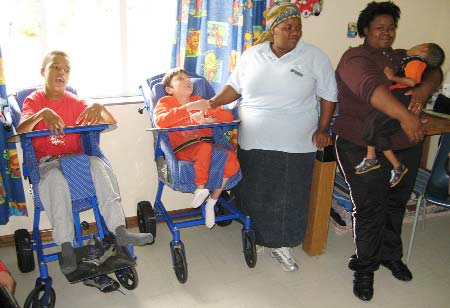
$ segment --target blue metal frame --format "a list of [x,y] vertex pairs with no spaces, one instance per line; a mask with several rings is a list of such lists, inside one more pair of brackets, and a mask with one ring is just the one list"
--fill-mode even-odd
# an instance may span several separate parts
[[[53,253],[45,254],[44,249],[56,247],[56,243],[43,244],[41,238],[39,230],[41,207],[35,207],[32,237],[32,250],[36,252],[40,275],[36,280],[35,289],[44,284],[46,289],[44,293],[42,302],[47,303],[52,285],[52,279],[49,275],[47,265],[48,262],[55,261],[59,259],[57,252]],[[74,210],[73,215],[75,230],[75,237],[73,241],[74,248],[83,246],[83,240],[87,240],[94,236],[103,239],[108,232],[106,225],[100,213],[98,206],[97,198],[95,196],[90,199],[98,231],[92,234],[82,236],[80,217],[79,211]],[[64,129],[64,134],[77,133],[86,133],[94,131],[100,132],[109,130],[114,128],[114,125],[101,124],[97,125],[78,127],[68,127]],[[29,140],[35,137],[52,135],[52,132],[48,130],[34,131],[13,136],[9,141],[14,142],[20,141],[22,145]],[[129,245],[128,249],[131,255],[135,258],[133,245]],[[24,176],[28,176],[28,170],[24,167]]]
[[[201,205],[199,209],[180,213],[170,214],[166,211],[165,207],[162,201],[162,195],[165,184],[162,180],[159,180],[158,188],[154,204],[156,215],[156,220],[161,221],[165,221],[173,236],[173,242],[177,244],[180,240],[180,229],[201,225],[205,225],[205,202]],[[155,147],[155,162],[158,157],[164,157],[164,154],[160,146],[161,139],[159,135],[159,131],[169,132],[176,131],[189,130],[203,128],[232,127],[236,127],[239,125],[239,121],[234,121],[230,123],[221,123],[197,125],[185,127],[167,128],[153,128],[147,130],[156,131],[157,133]],[[231,203],[223,198],[219,198],[218,203],[225,207],[229,213],[224,215],[216,216],[216,222],[232,220],[238,219],[242,222],[244,226],[243,230],[251,231],[251,219],[240,211]],[[201,215],[201,218],[189,219],[174,222],[174,219],[185,218],[194,216]]]

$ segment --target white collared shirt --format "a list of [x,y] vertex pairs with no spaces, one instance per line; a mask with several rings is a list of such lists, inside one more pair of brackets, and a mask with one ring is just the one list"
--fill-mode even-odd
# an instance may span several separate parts
[[317,96],[333,102],[337,102],[337,89],[334,70],[328,57],[318,48],[300,40],[295,49],[279,58],[272,51],[268,42],[254,46],[244,52],[238,64],[227,82],[234,90],[242,95],[242,99],[238,106],[238,111],[241,122],[239,130],[239,145],[243,150],[257,149],[281,151],[291,153],[305,153],[317,151],[312,142],[312,135],[317,130],[319,115],[319,105]]

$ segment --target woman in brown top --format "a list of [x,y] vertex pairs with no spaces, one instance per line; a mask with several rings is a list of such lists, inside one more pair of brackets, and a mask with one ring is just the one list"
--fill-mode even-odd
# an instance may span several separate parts
[[[371,300],[373,293],[374,272],[378,269],[380,264],[388,268],[397,280],[408,281],[412,279],[412,273],[402,261],[403,251],[401,237],[401,229],[406,203],[409,198],[413,188],[419,165],[424,134],[424,128],[418,115],[425,104],[427,99],[438,87],[442,79],[442,72],[438,69],[428,69],[425,73],[421,84],[410,91],[411,101],[408,107],[403,106],[391,93],[388,88],[390,84],[384,73],[384,67],[389,67],[397,71],[407,51],[392,48],[400,12],[400,8],[391,2],[371,2],[359,15],[357,26],[359,36],[364,38],[364,44],[350,49],[342,56],[336,71],[336,79],[339,92],[338,96],[340,114],[334,126],[336,156],[341,171],[349,187],[353,208],[353,222],[355,253],[351,258],[349,264],[350,269],[355,271],[353,292],[359,298],[366,301]],[[362,136],[364,122],[367,115],[374,107],[400,122],[402,130],[391,138],[395,154],[409,170],[402,181],[394,188],[389,187],[390,170],[391,166],[384,156],[379,154],[381,168],[365,174],[356,175],[353,168],[365,157],[366,145]]]

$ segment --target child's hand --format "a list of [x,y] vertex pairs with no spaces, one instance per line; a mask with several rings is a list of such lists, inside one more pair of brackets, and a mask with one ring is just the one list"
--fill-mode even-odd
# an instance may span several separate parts
[[103,105],[101,105],[97,103],[98,104],[93,104],[85,109],[79,116],[76,121],[77,124],[84,125],[94,125],[102,122],[102,113]]
[[208,122],[207,118],[205,118],[204,113],[205,112],[200,111],[190,115],[190,119],[195,123],[200,124],[207,124]]
[[392,69],[388,67],[385,67],[384,72],[385,75],[388,80],[392,80],[392,79],[395,75]]
[[208,100],[202,99],[186,104],[186,107],[187,111],[199,110],[200,111],[205,112],[209,109],[210,105]]
[[41,116],[47,125],[49,130],[54,134],[58,135],[59,134],[64,134],[64,130],[65,124],[63,120],[56,112],[51,109],[47,108],[43,108],[45,109],[42,109]]

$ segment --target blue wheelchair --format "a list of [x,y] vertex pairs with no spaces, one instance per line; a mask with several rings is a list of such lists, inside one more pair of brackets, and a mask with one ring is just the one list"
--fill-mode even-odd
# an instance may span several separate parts
[[[93,182],[91,177],[89,163],[89,156],[96,156],[109,164],[99,147],[100,137],[100,132],[110,129],[110,125],[96,125],[81,127],[69,127],[64,130],[65,134],[76,133],[81,135],[84,154],[64,157],[60,159],[61,169],[69,185],[71,195],[75,234],[73,242],[79,269],[65,276],[69,282],[73,283],[114,272],[119,283],[125,288],[131,290],[135,289],[138,284],[138,276],[134,267],[136,262],[132,246],[120,247],[115,245],[114,236],[108,230],[99,210]],[[56,299],[55,291],[52,286],[52,279],[49,275],[46,263],[59,260],[60,252],[47,253],[43,251],[58,245],[54,243],[44,243],[39,230],[40,214],[44,209],[38,194],[39,174],[38,164],[32,144],[32,138],[51,135],[51,131],[34,131],[15,136],[15,143],[20,141],[23,152],[23,176],[29,179],[34,203],[34,221],[31,236],[27,229],[19,229],[15,231],[15,243],[19,270],[24,273],[30,272],[35,269],[34,250],[36,252],[40,275],[36,280],[35,287],[28,296],[23,307],[54,307]],[[16,128],[19,122],[22,106],[26,97],[38,88],[34,87],[22,90],[8,97],[8,101],[12,117],[12,123]],[[103,264],[83,263],[106,247],[108,247],[115,251]],[[80,222],[80,212],[92,209],[95,219],[95,224],[91,227],[86,221]],[[89,234],[81,229],[92,229]],[[72,93],[77,94],[74,89],[68,88]]]
[[[213,129],[213,135],[214,143],[229,149],[233,149],[226,137],[228,131],[236,128],[238,121],[231,123],[218,123],[210,125],[202,125],[179,128],[173,128],[157,129],[153,121],[153,111],[159,99],[166,95],[162,80],[164,73],[146,80],[144,84],[139,87],[144,100],[144,107],[149,113],[153,129],[148,129],[154,132],[154,158],[157,165],[158,175],[158,188],[153,209],[150,201],[142,201],[138,203],[137,208],[138,225],[141,232],[150,232],[156,238],[156,221],[165,221],[173,236],[170,246],[174,271],[179,283],[187,282],[188,272],[184,245],[180,237],[180,229],[205,224],[205,203],[198,209],[169,214],[162,201],[162,195],[165,184],[177,192],[192,193],[196,190],[193,162],[187,161],[181,161],[176,158],[169,141],[168,133],[173,131],[203,128],[209,127]],[[256,265],[257,259],[254,232],[251,228],[251,219],[238,210],[231,202],[229,194],[225,192],[236,185],[242,177],[241,170],[230,178],[226,184],[224,190],[215,207],[216,216],[215,220],[217,225],[222,226],[230,225],[233,219],[243,223],[242,236],[244,257],[248,267],[252,268]],[[211,164],[208,183],[204,187],[210,190],[221,187],[223,174],[223,170],[227,153],[214,146],[211,160]],[[188,73],[194,87],[193,94],[208,99],[214,96],[214,91],[210,84],[202,77],[194,73]],[[143,109],[139,109],[141,114]]]

